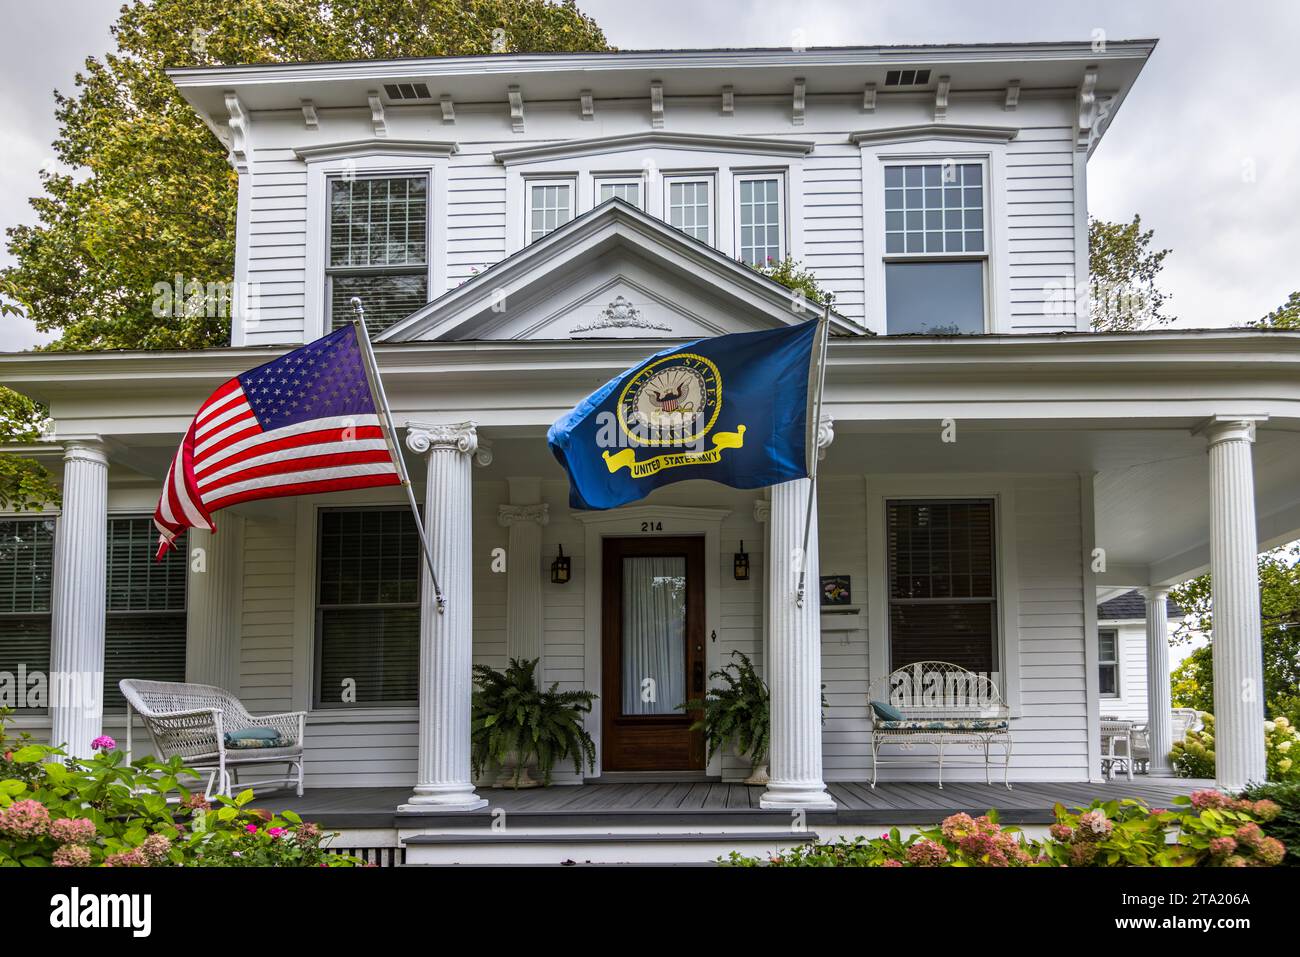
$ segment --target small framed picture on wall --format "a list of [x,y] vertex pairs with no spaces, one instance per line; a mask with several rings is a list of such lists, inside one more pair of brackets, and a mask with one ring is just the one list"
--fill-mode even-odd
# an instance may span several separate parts
[[844,575],[829,575],[820,577],[821,589],[821,605],[846,605],[851,603],[851,587],[850,576]]

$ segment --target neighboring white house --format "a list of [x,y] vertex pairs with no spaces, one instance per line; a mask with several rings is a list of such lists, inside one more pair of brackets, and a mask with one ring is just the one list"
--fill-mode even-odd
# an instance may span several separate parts
[[[1147,601],[1139,591],[1133,590],[1102,601],[1098,606],[1098,658],[1100,707],[1102,713],[1143,724],[1149,719],[1148,699]],[[1166,599],[1166,615],[1168,622],[1166,641],[1174,636],[1182,617],[1182,611],[1172,599]]]
[[[61,514],[0,516],[0,669],[107,675],[107,705],[26,710],[18,723],[83,751],[97,731],[122,728],[119,677],[187,678],[228,687],[254,711],[307,710],[308,787],[404,787],[427,809],[476,807],[467,753],[471,661],[502,667],[510,656],[540,657],[545,680],[602,694],[591,720],[602,773],[631,770],[744,778],[749,766],[733,754],[708,762],[669,700],[650,715],[620,705],[616,667],[624,636],[601,612],[638,578],[619,562],[635,547],[678,560],[704,604],[683,659],[711,671],[740,649],[762,662],[774,696],[770,806],[823,806],[825,782],[869,779],[868,685],[902,663],[939,658],[995,674],[1013,715],[1012,781],[1097,781],[1100,770],[1097,587],[1161,588],[1212,567],[1216,590],[1215,678],[1225,687],[1261,679],[1256,552],[1300,536],[1300,333],[1224,329],[1093,335],[1082,293],[1087,287],[1087,164],[1151,54],[1155,41],[1109,41],[1101,51],[1086,43],[517,55],[173,70],[173,81],[228,149],[240,183],[235,281],[252,292],[232,322],[232,347],[189,353],[47,353],[0,356],[2,381],[49,404],[55,427],[48,449],[65,487]],[[672,342],[807,320],[801,301],[749,267],[791,254],[834,295],[811,574],[846,577],[850,601],[827,611],[794,604],[790,554],[802,535],[807,480],[757,492],[689,481],[609,513],[570,510],[566,480],[545,446],[546,427],[594,388]],[[218,534],[193,533],[184,557],[153,565],[150,517],[170,460],[199,403],[220,383],[348,320],[351,296],[365,300],[386,389],[407,441],[449,604],[434,612],[399,489],[252,502],[217,514]],[[1219,777],[1226,787],[1263,775],[1260,703],[1242,698],[1218,714]],[[895,779],[934,780],[929,757],[889,772]],[[552,584],[550,568],[560,549],[573,560],[571,580]],[[746,581],[732,574],[742,543],[753,570]],[[815,720],[821,684],[830,709]]]

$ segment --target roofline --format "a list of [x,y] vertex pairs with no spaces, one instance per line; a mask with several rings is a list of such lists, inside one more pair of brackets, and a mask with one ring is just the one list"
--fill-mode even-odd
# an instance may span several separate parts
[[273,82],[309,77],[340,79],[368,77],[379,70],[395,81],[406,76],[430,77],[470,73],[536,73],[572,66],[586,70],[668,68],[861,66],[906,63],[994,62],[1006,58],[1050,60],[1084,59],[1097,62],[1147,58],[1156,47],[1158,39],[1107,40],[1103,52],[1095,49],[1092,41],[1013,42],[1009,43],[809,47],[799,52],[789,48],[702,48],[696,49],[492,54],[469,56],[419,57],[167,68],[166,73],[181,87],[215,86],[258,79]]

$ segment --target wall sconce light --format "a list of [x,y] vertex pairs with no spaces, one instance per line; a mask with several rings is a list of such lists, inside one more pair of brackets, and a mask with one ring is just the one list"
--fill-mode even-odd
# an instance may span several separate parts
[[570,558],[563,554],[562,545],[559,545],[558,555],[551,565],[551,582],[554,584],[564,584],[569,582],[570,578]]
[[734,578],[739,581],[745,581],[749,579],[749,558],[748,553],[744,551],[743,539],[740,543],[740,550],[734,556]]

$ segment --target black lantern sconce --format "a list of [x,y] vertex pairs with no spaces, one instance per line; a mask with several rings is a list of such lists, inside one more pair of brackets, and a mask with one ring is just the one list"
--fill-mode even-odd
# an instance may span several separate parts
[[554,584],[565,584],[569,582],[570,578],[570,558],[563,554],[562,544],[560,545],[557,557],[551,564],[551,582]]
[[748,553],[744,551],[743,539],[740,543],[740,551],[736,552],[734,556],[734,578],[739,581],[748,581],[750,568]]

